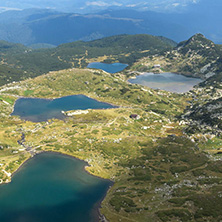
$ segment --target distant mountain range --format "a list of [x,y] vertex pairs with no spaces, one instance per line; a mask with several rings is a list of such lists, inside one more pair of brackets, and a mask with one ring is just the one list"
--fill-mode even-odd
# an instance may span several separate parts
[[[150,12],[146,13],[142,13],[132,10],[110,11],[106,11],[96,14],[88,14],[86,15],[56,12],[51,10],[45,10],[29,9],[31,10],[15,11],[9,11],[0,14],[0,39],[12,42],[28,45],[40,43],[44,43],[54,45],[80,40],[88,41],[114,35],[125,34],[140,34],[144,33],[148,34],[161,35],[169,33],[173,30],[181,28],[176,24],[172,24],[169,22],[162,23],[159,13]],[[184,31],[180,33],[178,38],[173,34],[171,39],[182,39],[189,31],[182,27]]]
[[162,13],[151,11],[138,11],[130,9],[107,10],[92,14],[63,13],[47,9],[30,9],[19,11],[7,11],[3,13],[0,13],[0,39],[16,43],[21,43],[25,45],[30,45],[34,44],[34,47],[49,47],[56,46],[60,44],[79,40],[88,41],[114,35],[125,34],[149,34],[159,36],[165,36],[177,42],[183,41],[198,32],[203,34],[217,43],[222,43],[222,30],[218,28],[222,19],[222,15],[215,5],[213,10],[206,13],[206,10],[201,11],[197,8],[193,7],[189,12],[179,13]]

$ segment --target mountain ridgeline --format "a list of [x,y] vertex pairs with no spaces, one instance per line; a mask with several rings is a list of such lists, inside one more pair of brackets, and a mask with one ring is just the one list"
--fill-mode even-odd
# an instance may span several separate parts
[[[126,34],[139,34],[143,33],[155,35],[160,35],[167,36],[177,41],[188,38],[190,36],[196,31],[191,28],[185,27],[181,24],[170,21],[169,16],[166,14],[151,12],[138,12],[134,10],[108,10],[94,14],[86,14],[86,15],[74,13],[66,13],[43,9],[27,9],[20,11],[7,11],[3,13],[0,13],[0,38],[7,41],[29,45],[40,43],[48,44],[56,46],[60,44],[81,40],[85,41],[89,41],[115,35]],[[173,30],[180,30],[180,32],[176,32]]]
[[[212,76],[222,70],[221,62],[220,62],[222,54],[222,49],[221,45],[217,45],[215,44],[211,41],[207,39],[201,34],[197,34],[192,37],[187,41],[181,42],[177,47],[177,52],[179,52],[181,57],[183,57],[187,60],[187,64],[181,67],[181,71],[190,72],[190,73],[194,72],[194,75],[198,75],[199,72],[200,77],[205,78]],[[169,57],[174,56],[173,53],[168,55]]]
[[[139,35],[122,35],[109,37],[88,42],[79,41],[71,43],[62,44],[55,48],[47,49],[34,50],[19,44],[12,44],[3,41],[0,46],[0,55],[2,63],[2,70],[5,66],[9,69],[13,69],[10,72],[6,71],[1,74],[0,84],[2,85],[9,82],[22,80],[22,79],[39,75],[52,71],[77,67],[83,68],[86,67],[89,62],[100,61],[111,63],[112,62],[118,62],[130,64],[133,64],[136,60],[145,56],[153,55],[173,48],[176,43],[164,37],[157,37],[144,34]],[[17,75],[13,74],[15,69],[19,71]]]
[[[0,66],[2,73],[0,80],[1,85],[14,81],[18,81],[26,78],[33,77],[52,71],[71,68],[85,68],[89,62],[103,62],[110,63],[119,62],[129,64],[129,73],[133,70],[137,71],[158,72],[172,72],[179,73],[190,76],[199,77],[203,79],[208,79],[202,85],[214,82],[220,82],[222,78],[222,46],[214,43],[206,38],[201,34],[196,34],[189,39],[178,44],[168,38],[143,34],[136,35],[120,35],[108,37],[88,42],[80,41],[62,44],[55,48],[45,49],[39,49],[35,50],[20,44],[15,44],[4,41],[0,41],[0,54],[1,62]],[[161,68],[156,70],[155,64],[160,64]]]
[[[157,55],[143,58],[135,64],[132,68],[136,70],[142,71],[165,72],[171,72],[180,73],[184,75],[192,76],[197,77],[204,79],[214,76],[214,78],[219,75],[222,70],[221,60],[222,54],[222,49],[221,45],[218,45],[207,39],[201,34],[197,34],[193,36],[188,40],[181,42],[172,50],[166,51]],[[153,68],[155,64],[161,64],[161,69],[156,70]]]
[[[156,35],[162,35],[167,36],[165,32],[170,33],[166,30],[179,29],[183,29],[179,26],[168,21],[164,22],[164,26],[161,25],[161,28],[157,28],[160,22],[158,13],[151,12],[143,13],[131,10],[118,11],[115,13],[108,11],[101,12],[97,14],[88,14],[84,15],[75,13],[66,13],[43,9],[28,9],[21,11],[11,11],[0,13],[0,26],[1,30],[0,35],[0,39],[1,39],[11,42],[21,43],[25,45],[29,45],[42,43],[56,46],[60,44],[65,43],[82,40],[85,41],[89,41],[115,35],[128,34],[140,34],[142,33]],[[179,38],[182,39],[186,32],[183,31]],[[153,16],[157,18],[157,21],[152,18]],[[169,36],[174,39],[173,36]],[[190,34],[194,32],[190,32]]]
[[[79,14],[80,10],[76,13],[68,13],[45,9],[29,9],[18,11],[7,11],[0,14],[0,39],[16,43],[21,43],[25,45],[42,44],[58,45],[64,43],[81,40],[87,41],[115,35],[126,34],[139,34],[143,33],[158,36],[165,36],[178,42],[188,38],[198,32],[204,33],[207,37],[218,43],[222,43],[222,34],[219,28],[221,19],[220,7],[215,7],[216,5],[221,4],[219,0],[215,0],[210,6],[202,5],[207,0],[201,0],[196,4],[192,4],[192,8],[187,12],[186,10],[181,13],[175,12],[168,13],[151,11],[138,11],[134,9],[124,8],[112,8],[102,11],[97,10],[97,13],[87,12],[90,14]],[[207,9],[214,7],[214,14]],[[100,10],[104,7],[99,6]],[[70,12],[72,7],[68,8]],[[77,7],[77,2],[74,6]]]

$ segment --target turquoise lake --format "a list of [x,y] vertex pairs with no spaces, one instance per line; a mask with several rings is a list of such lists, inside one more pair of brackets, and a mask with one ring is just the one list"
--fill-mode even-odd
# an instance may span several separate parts
[[88,174],[84,169],[85,164],[84,162],[71,157],[55,153],[40,153],[25,163],[20,169],[12,178],[12,183],[0,185],[0,221],[3,222],[91,222],[98,221],[98,208],[100,203],[110,186],[112,185],[110,181],[101,179]]
[[146,73],[136,77],[135,79],[130,79],[128,80],[130,83],[143,85],[154,89],[159,89],[177,93],[183,93],[187,92],[192,89],[196,85],[203,81],[202,80],[198,78],[187,77],[182,75],[171,73],[153,74],[155,73]]
[[119,63],[114,63],[110,64],[97,62],[95,62],[88,64],[88,66],[86,67],[91,68],[100,69],[110,73],[114,73],[119,72],[123,70],[128,66],[127,64]]
[[23,119],[35,122],[39,122],[46,121],[53,118],[60,119],[65,119],[65,115],[60,111],[78,110],[95,109],[101,109],[116,108],[110,104],[102,102],[100,102],[96,100],[83,95],[73,95],[71,96],[67,96],[52,100],[47,99],[31,98],[21,98],[17,100],[15,104],[13,113],[10,115],[17,115],[21,117]]

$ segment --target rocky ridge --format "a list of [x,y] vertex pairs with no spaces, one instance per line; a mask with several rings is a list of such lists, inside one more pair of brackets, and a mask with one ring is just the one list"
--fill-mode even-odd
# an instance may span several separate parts
[[180,73],[188,76],[199,77],[203,79],[206,79],[217,74],[217,73],[221,72],[222,68],[220,64],[222,53],[221,47],[215,44],[211,41],[207,39],[201,34],[196,34],[186,41],[180,43],[173,49],[154,56],[150,56],[142,59],[137,62],[131,69],[139,71],[156,72],[171,72]]

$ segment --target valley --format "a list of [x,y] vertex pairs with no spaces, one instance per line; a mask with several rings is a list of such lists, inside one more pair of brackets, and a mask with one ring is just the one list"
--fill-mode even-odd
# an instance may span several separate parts
[[[220,149],[222,142],[220,131],[221,86],[220,81],[220,46],[213,43],[198,33],[186,42],[180,43],[176,48],[154,37],[148,36],[119,36],[88,43],[88,55],[85,54],[86,43],[72,43],[45,51],[31,51],[27,53],[16,53],[11,57],[6,53],[2,54],[8,67],[32,74],[21,77],[19,82],[9,78],[10,73],[5,76],[9,79],[8,84],[0,86],[0,164],[1,168],[0,177],[2,183],[10,182],[12,174],[28,159],[33,155],[46,151],[52,151],[70,155],[85,161],[90,165],[85,168],[90,174],[114,181],[101,205],[100,214],[109,221],[168,221],[172,220],[189,221],[219,221],[222,217],[220,209],[222,202],[221,192],[222,176]],[[18,98],[23,97],[53,99],[67,96],[80,94],[118,107],[114,109],[90,109],[72,116],[73,110],[66,111],[67,117],[63,120],[55,119],[39,122],[24,121],[17,116],[10,115],[13,111],[15,102]],[[179,73],[204,79],[205,81],[187,93],[179,94],[161,90],[157,90],[136,84],[130,84],[127,80],[144,72],[167,72]],[[101,70],[85,68],[88,61],[96,61],[103,57],[99,62],[123,62],[130,65],[120,73],[109,73]],[[87,56],[82,61],[82,68],[74,68],[68,61],[74,61],[73,48],[77,51],[83,48],[77,56]],[[24,145],[31,147],[28,151],[17,142],[25,135]],[[133,44],[134,49],[125,47],[138,38],[138,44]],[[61,63],[57,62],[58,55],[63,55]],[[157,71],[152,67],[156,64],[161,64]],[[42,63],[37,59],[32,58],[42,58]],[[51,70],[55,61],[56,67]],[[129,42],[126,45],[126,37]],[[212,72],[211,78],[207,79]],[[47,56],[49,52],[52,57]]]

